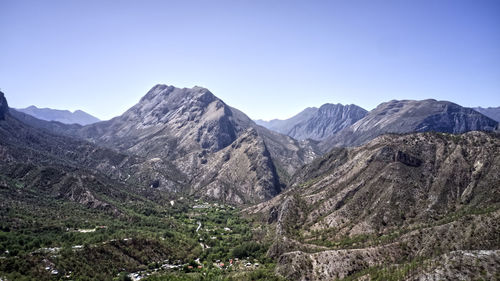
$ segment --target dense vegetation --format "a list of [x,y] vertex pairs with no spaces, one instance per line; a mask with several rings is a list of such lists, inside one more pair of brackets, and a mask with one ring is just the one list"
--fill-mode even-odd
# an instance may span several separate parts
[[0,197],[9,199],[0,202],[0,277],[4,280],[113,280],[127,280],[135,274],[154,280],[279,280],[274,277],[274,265],[266,255],[269,244],[265,229],[242,217],[238,209],[228,205],[198,201],[191,198],[164,198],[162,205],[146,199],[114,204],[120,212],[112,213],[86,207],[78,203],[53,199],[3,177]]

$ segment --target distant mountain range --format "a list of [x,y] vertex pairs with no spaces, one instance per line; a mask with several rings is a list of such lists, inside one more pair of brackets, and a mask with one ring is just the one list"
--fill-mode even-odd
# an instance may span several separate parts
[[498,122],[500,122],[500,107],[490,107],[486,108],[478,107],[473,108],[473,109],[482,114],[489,117],[494,120]]
[[275,119],[270,121],[256,120],[256,123],[269,129],[292,137],[299,140],[309,139],[319,141],[319,148],[324,152],[336,146],[356,146],[367,142],[382,134],[391,133],[401,134],[413,132],[421,132],[432,131],[452,133],[461,133],[476,130],[492,131],[496,129],[498,125],[497,119],[500,118],[500,108],[477,108],[473,109],[462,107],[451,102],[430,99],[421,101],[409,100],[395,100],[383,103],[369,112],[356,105],[325,104],[319,108],[307,108],[298,114],[286,120]]
[[16,110],[25,113],[42,120],[49,121],[55,121],[60,122],[66,124],[72,124],[87,125],[101,121],[99,119],[83,111],[79,110],[72,112],[68,110],[62,110],[46,108],[39,108],[35,106],[30,106],[22,109],[14,109]]

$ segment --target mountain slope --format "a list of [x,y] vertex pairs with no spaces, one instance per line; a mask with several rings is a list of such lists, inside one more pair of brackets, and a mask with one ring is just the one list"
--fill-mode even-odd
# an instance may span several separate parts
[[314,107],[309,107],[290,118],[282,120],[278,119],[274,119],[269,121],[259,120],[255,120],[256,124],[279,133],[287,135],[287,134],[295,125],[306,121],[313,117],[318,111],[318,108]]
[[[244,159],[251,161],[253,165],[242,165],[247,160],[232,164],[242,178],[234,180],[231,188],[243,189],[237,192],[212,192],[210,196],[217,195],[215,199],[224,200],[226,195],[232,198],[234,203],[263,201],[278,193],[296,169],[309,162],[317,155],[317,149],[312,147],[313,143],[300,143],[289,137],[275,133],[257,125],[242,112],[228,106],[206,89],[199,87],[179,89],[172,86],[156,85],[139,102],[122,115],[110,120],[84,126],[65,124],[40,120],[19,112],[13,112],[17,118],[32,126],[55,133],[80,138],[108,148],[117,149],[127,155],[140,155],[154,165],[161,162],[160,166],[172,164],[179,178],[187,179],[188,186],[184,186],[183,191],[201,197],[209,197],[203,188],[211,183],[201,179],[200,172],[213,170],[217,162],[208,161],[213,157],[218,158],[221,150],[235,150],[229,153],[236,157],[237,152]],[[250,129],[258,131],[254,144],[269,153],[252,154],[250,158],[244,156],[245,152],[231,146]],[[179,186],[175,187],[156,174],[155,187],[178,191]],[[264,169],[259,172],[259,176],[266,180],[259,181],[251,170],[255,163],[267,163]],[[254,186],[258,189],[263,188],[268,191],[256,192],[254,199],[250,198],[248,192],[242,190],[248,185]],[[220,175],[209,178],[218,183],[229,181]],[[228,184],[215,188],[227,190]],[[271,161],[263,159],[270,157]],[[243,196],[237,198],[234,194]],[[243,185],[243,177],[246,181]]]
[[61,110],[46,108],[38,108],[35,106],[31,106],[23,109],[14,109],[17,111],[25,113],[42,120],[51,121],[55,121],[60,122],[66,124],[72,124],[87,125],[101,121],[99,119],[83,111],[79,110],[72,112],[65,110]]
[[[238,138],[225,148],[213,153],[203,151],[195,158],[212,165],[201,165],[197,177],[204,178],[192,185],[177,168],[165,159],[138,156],[100,147],[93,143],[52,133],[44,121],[27,119],[43,127],[37,128],[24,123],[11,115],[4,95],[0,91],[0,199],[0,280],[36,280],[73,279],[99,280],[126,279],[127,275],[145,277],[150,274],[148,268],[170,280],[169,276],[179,273],[177,268],[186,267],[199,256],[201,264],[206,265],[216,259],[226,259],[230,254],[249,245],[256,246],[250,251],[239,251],[260,260],[260,268],[265,268],[266,276],[275,276],[265,256],[268,243],[252,232],[254,224],[240,217],[239,210],[225,204],[202,202],[185,195],[192,189],[209,197],[235,203],[260,201],[274,195],[266,187],[271,184],[279,187],[269,154],[262,140],[252,128],[243,131]],[[223,278],[249,279],[251,274],[246,269],[226,274]],[[221,274],[220,270],[208,268],[210,274]],[[192,278],[203,277],[201,271]]]
[[319,108],[317,113],[308,120],[304,122],[299,123],[292,127],[288,134],[290,136],[300,140],[309,138],[316,140],[322,140],[351,125],[366,115],[367,111],[355,105],[325,104]]
[[485,108],[479,107],[475,107],[474,110],[494,120],[498,122],[500,122],[500,107],[491,107]]
[[50,121],[42,120],[25,113],[13,109],[8,112],[11,116],[25,124],[38,129],[42,129],[53,133],[59,135],[72,136],[76,134],[76,132],[82,128],[82,126],[77,124],[66,124],[56,121]]
[[[267,200],[280,191],[285,180],[297,169],[314,158],[316,151],[307,144],[302,144],[288,137],[282,136],[257,125],[242,112],[227,105],[205,88],[198,87],[181,89],[165,85],[156,85],[134,106],[120,116],[107,121],[96,123],[76,130],[68,129],[69,133],[105,146],[116,148],[125,153],[139,155],[152,159],[164,159],[173,163],[185,178],[189,179],[190,193],[225,200],[231,199],[233,203],[246,203]],[[244,150],[234,144],[251,138],[252,145]],[[223,167],[231,164],[236,173],[222,173]],[[231,155],[230,159],[239,159],[239,161],[218,161],[226,157],[220,155]],[[252,194],[250,185],[259,190]],[[257,153],[247,153],[250,151],[260,151]],[[260,168],[255,172],[255,166]]]
[[199,155],[199,160],[206,163],[201,165],[194,164],[200,168],[195,171],[195,176],[196,180],[191,181],[196,191],[201,194],[205,194],[209,197],[214,198],[219,198],[219,200],[241,204],[246,203],[256,203],[265,201],[277,195],[281,190],[281,185],[270,154],[264,142],[255,129],[249,128],[229,146],[215,153]]
[[0,123],[0,176],[19,183],[30,188],[59,199],[73,201],[94,208],[106,208],[117,211],[114,201],[122,201],[128,198],[137,198],[138,194],[149,192],[143,188],[150,187],[152,181],[161,179],[173,188],[183,190],[182,186],[186,184],[185,179],[180,176],[173,165],[166,163],[153,165],[140,157],[124,154],[111,149],[99,147],[94,144],[84,141],[51,133],[45,130],[33,127],[22,122],[11,115],[4,95],[0,92],[0,113],[3,117]]
[[337,132],[353,124],[366,115],[367,111],[355,105],[325,104],[318,108],[308,108],[291,118],[284,120],[273,120],[266,122],[261,120],[257,123],[267,128],[294,138],[298,140],[312,139],[315,140],[322,140],[331,136]]
[[408,100],[395,100],[380,104],[378,107],[371,111],[364,117],[349,127],[326,139],[320,144],[320,148],[325,152],[335,146],[353,146],[360,145],[369,141],[380,135],[388,133],[404,133],[433,131],[450,133],[454,134],[477,130],[486,131],[491,131],[498,127],[499,123],[469,108],[465,108],[451,102],[428,99],[420,101]]
[[[480,132],[470,132],[462,135],[427,133],[381,136],[362,146],[354,148],[337,148],[298,171],[293,179],[293,187],[269,201],[248,209],[248,213],[262,214],[270,222],[276,224],[277,239],[270,254],[278,258],[278,272],[294,280],[326,280],[345,277],[362,271],[391,270],[391,264],[418,259],[430,262],[441,255],[456,251],[497,250],[500,246],[498,238],[500,211],[500,140],[498,136]],[[424,262],[413,274],[422,273]]]

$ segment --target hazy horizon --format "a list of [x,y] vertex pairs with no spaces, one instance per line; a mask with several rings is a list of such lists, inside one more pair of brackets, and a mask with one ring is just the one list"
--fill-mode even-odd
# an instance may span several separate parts
[[492,1],[210,1],[119,1],[7,1],[0,2],[0,33],[2,40],[0,47],[0,87],[7,97],[11,107],[24,108],[31,105],[71,111],[79,109],[104,120],[117,116],[132,106],[155,84],[166,84],[181,87],[204,86],[230,105],[243,111],[253,119],[286,119],[309,107],[318,107],[325,103],[355,104],[370,110],[382,102],[394,99],[427,99],[446,100],[468,107],[495,107],[500,105],[500,38],[498,34],[500,23],[500,1]]

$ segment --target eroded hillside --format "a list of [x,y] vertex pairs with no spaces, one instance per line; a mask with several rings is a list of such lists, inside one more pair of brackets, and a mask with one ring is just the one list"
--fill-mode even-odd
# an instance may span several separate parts
[[[250,213],[265,214],[268,222],[276,224],[276,242],[269,253],[278,259],[278,272],[294,280],[320,280],[349,277],[356,273],[380,270],[398,264],[403,266],[407,263],[434,259],[454,251],[496,250],[500,245],[498,234],[500,230],[499,218],[500,192],[500,139],[496,136],[479,132],[471,132],[461,135],[426,133],[403,135],[388,135],[380,137],[363,146],[349,149],[336,149],[299,171],[292,180],[296,183],[291,189],[267,202],[248,209]],[[420,267],[405,275],[408,280],[424,272],[424,268]],[[495,274],[495,266],[485,273],[491,277]]]

